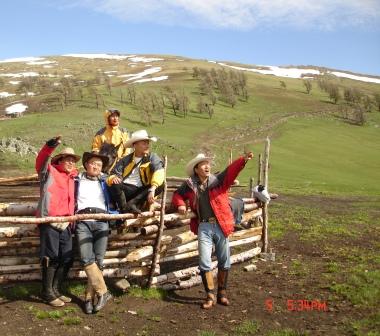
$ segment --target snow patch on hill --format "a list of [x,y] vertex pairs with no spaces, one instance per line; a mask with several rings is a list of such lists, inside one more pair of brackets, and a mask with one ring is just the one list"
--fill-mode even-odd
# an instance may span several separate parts
[[[272,75],[280,77],[295,78],[305,78],[309,79],[314,78],[309,75],[323,75],[324,73],[319,70],[315,69],[291,68],[286,68],[275,66],[268,66],[264,65],[259,67],[264,69],[248,68],[230,65],[222,62],[208,61],[211,63],[219,64],[220,65],[238,70],[254,72],[263,74],[268,75]],[[326,74],[334,75],[338,77],[342,77],[362,81],[376,83],[380,83],[380,79],[376,78],[369,77],[350,74],[342,72],[332,71],[327,71]]]
[[5,110],[7,115],[8,114],[21,113],[25,112],[25,111],[28,107],[28,106],[22,103],[18,103],[8,106]]

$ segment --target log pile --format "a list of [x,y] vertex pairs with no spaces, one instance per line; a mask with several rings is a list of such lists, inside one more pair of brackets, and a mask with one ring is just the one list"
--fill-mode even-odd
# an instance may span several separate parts
[[[168,289],[184,289],[201,283],[198,267],[198,239],[189,229],[190,219],[196,215],[190,212],[183,215],[173,213],[169,203],[165,203],[166,192],[156,208],[138,215],[128,214],[113,215],[103,214],[84,214],[66,217],[56,217],[34,218],[37,206],[36,194],[28,200],[28,195],[18,195],[12,199],[30,203],[0,203],[0,284],[11,282],[37,280],[41,278],[39,260],[39,234],[38,225],[46,225],[53,222],[64,222],[85,219],[122,220],[122,226],[110,229],[107,251],[104,260],[104,276],[110,278],[126,278],[140,284]],[[268,206],[253,198],[253,179],[251,179],[249,190],[250,198],[243,198],[244,212],[239,229],[230,236],[231,256],[231,264],[249,260],[268,247],[267,229],[268,221]],[[32,186],[35,190],[39,178],[35,175],[27,177],[0,179],[0,188],[24,185]],[[264,162],[259,155],[259,167],[257,183],[268,183],[269,142],[267,143]],[[186,179],[178,177],[167,177],[167,199],[171,200],[170,193]],[[68,277],[79,279],[86,277],[77,258]],[[217,263],[214,257],[213,268],[216,269]],[[235,181],[235,187],[242,187]],[[270,198],[277,198],[274,193]]]
[[[36,206],[30,203],[20,204],[13,203],[0,205],[0,284],[17,281],[27,281],[40,279],[40,268],[38,255],[39,249],[38,225],[45,225],[49,222],[66,221],[70,219],[77,219],[100,218],[104,219],[117,218],[124,218],[123,226],[110,230],[108,246],[104,261],[105,268],[104,273],[105,277],[126,277],[130,279],[144,279],[149,273],[154,255],[154,249],[159,231],[160,215],[159,211],[144,212],[140,215],[127,214],[119,215],[89,214],[57,218],[38,218],[20,215],[28,213]],[[182,216],[177,213],[168,213],[163,216],[164,226],[157,258],[158,262],[153,273],[152,286],[173,286],[173,276],[169,276],[167,281],[157,280],[155,276],[160,276],[161,265],[167,265],[174,262],[192,260],[196,265],[198,253],[198,244],[196,236],[188,230],[189,220],[195,215],[190,212]],[[256,244],[260,241],[262,228],[259,226],[235,232],[230,238],[232,247]],[[245,212],[243,216],[243,224],[249,226],[262,216],[262,211],[256,199],[244,199],[245,207]],[[80,279],[86,277],[78,260],[76,260],[68,277]],[[180,276],[177,280],[183,281]],[[169,209],[169,203],[165,208]]]

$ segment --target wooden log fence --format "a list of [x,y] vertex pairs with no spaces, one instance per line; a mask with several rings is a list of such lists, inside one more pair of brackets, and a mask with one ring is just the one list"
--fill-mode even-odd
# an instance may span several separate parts
[[[0,203],[0,284],[23,281],[40,280],[41,273],[38,255],[40,243],[38,225],[45,225],[51,223],[73,222],[86,219],[105,220],[122,220],[123,224],[110,230],[107,249],[104,259],[104,268],[103,273],[106,278],[127,278],[141,285],[157,287],[170,290],[188,288],[201,283],[197,264],[198,252],[197,236],[189,230],[188,224],[195,214],[190,211],[184,215],[171,212],[170,203],[166,202],[167,194],[187,179],[180,177],[166,177],[165,189],[160,201],[155,208],[138,215],[132,214],[84,214],[62,217],[50,217],[38,218],[34,217],[37,207],[37,202],[12,203]],[[268,204],[264,204],[252,196],[254,179],[251,177],[248,192],[249,197],[242,198],[244,205],[244,211],[239,229],[230,236],[231,256],[231,264],[243,262],[254,257],[268,249]],[[260,154],[257,183],[268,185],[269,153],[269,138],[265,147],[265,154],[262,160]],[[0,186],[18,185],[24,183],[33,183],[38,181],[37,174],[24,177],[0,179]],[[86,277],[77,256],[69,274],[70,278],[82,279]],[[276,199],[278,194],[270,194],[272,199]],[[217,262],[213,261],[213,270],[217,268]],[[163,267],[166,273],[160,273]],[[168,163],[165,159],[165,170]],[[235,187],[239,184],[236,180]],[[186,264],[187,268],[182,267]]]

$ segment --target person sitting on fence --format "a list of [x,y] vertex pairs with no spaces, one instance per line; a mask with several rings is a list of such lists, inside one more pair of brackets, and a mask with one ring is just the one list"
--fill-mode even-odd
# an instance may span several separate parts
[[105,127],[101,128],[96,134],[93,140],[92,145],[92,152],[98,153],[109,157],[109,162],[104,168],[103,166],[103,171],[108,173],[113,167],[115,163],[125,156],[129,154],[130,152],[129,148],[125,147],[125,142],[129,139],[129,135],[128,131],[124,128],[120,128],[120,111],[116,109],[107,109],[104,114],[105,123]]
[[218,262],[218,269],[217,280],[218,284],[217,299],[218,303],[226,306],[230,304],[226,294],[228,272],[230,268],[230,252],[228,236],[234,231],[234,220],[228,196],[228,190],[241,170],[243,169],[247,161],[253,158],[251,151],[233,162],[222,172],[215,175],[211,174],[211,166],[212,158],[200,153],[196,157],[189,161],[186,167],[186,172],[189,177],[173,194],[172,199],[173,206],[178,209],[179,214],[185,214],[186,210],[186,201],[189,201],[191,210],[196,214],[196,217],[191,219],[190,226],[192,232],[198,235],[199,267],[202,280],[207,296],[201,308],[210,309],[215,305],[214,284],[212,269],[212,261],[211,257],[213,244],[215,244],[215,251]]
[[140,130],[133,133],[130,139],[126,142],[126,146],[133,147],[134,151],[122,159],[117,163],[112,171],[110,177],[106,180],[110,190],[111,197],[118,207],[121,213],[125,213],[129,212],[136,213],[141,213],[141,209],[146,201],[150,204],[154,204],[154,198],[163,191],[164,173],[163,163],[160,157],[156,154],[150,152],[150,141],[157,141],[156,137],[150,137],[146,130]]
[[[81,220],[76,222],[76,239],[78,244],[80,255],[80,260],[83,266],[88,279],[87,286],[85,292],[85,312],[88,314],[95,313],[102,309],[105,305],[112,297],[107,288],[102,273],[103,261],[107,246],[109,230],[109,223],[105,220],[98,220],[90,219],[88,220]],[[76,178],[76,214],[84,214],[109,213],[109,198],[105,181],[105,175],[102,174],[102,167],[108,164],[108,157],[94,153],[86,152],[82,156],[82,161],[85,171]],[[95,294],[98,301],[94,307]]]
[[[36,160],[36,170],[39,176],[40,184],[40,197],[37,210],[37,217],[60,216],[68,216],[74,214],[74,179],[78,172],[76,168],[76,162],[80,160],[80,156],[76,155],[72,148],[65,148],[51,159],[50,165],[49,160],[50,156],[61,142],[61,135],[47,141],[38,154]],[[42,271],[42,291],[41,296],[43,300],[52,306],[59,307],[72,300],[61,294],[60,288],[72,264],[73,257],[72,248],[72,236],[71,227],[69,222],[59,222],[61,223],[39,224],[40,238],[40,256]]]

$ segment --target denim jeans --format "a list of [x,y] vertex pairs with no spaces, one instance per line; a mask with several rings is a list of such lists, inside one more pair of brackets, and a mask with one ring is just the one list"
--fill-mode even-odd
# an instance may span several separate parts
[[78,243],[79,250],[81,263],[85,266],[89,265],[95,262],[98,264],[99,268],[102,268],[104,256],[106,251],[108,239],[109,230],[109,226],[108,222],[94,221],[79,221],[76,225],[76,239]]
[[219,269],[230,269],[230,256],[229,239],[225,237],[218,223],[213,224],[205,222],[200,222],[198,229],[198,240],[199,262],[199,267],[200,271],[212,271],[212,252],[213,244],[215,244],[215,253],[217,257]]

